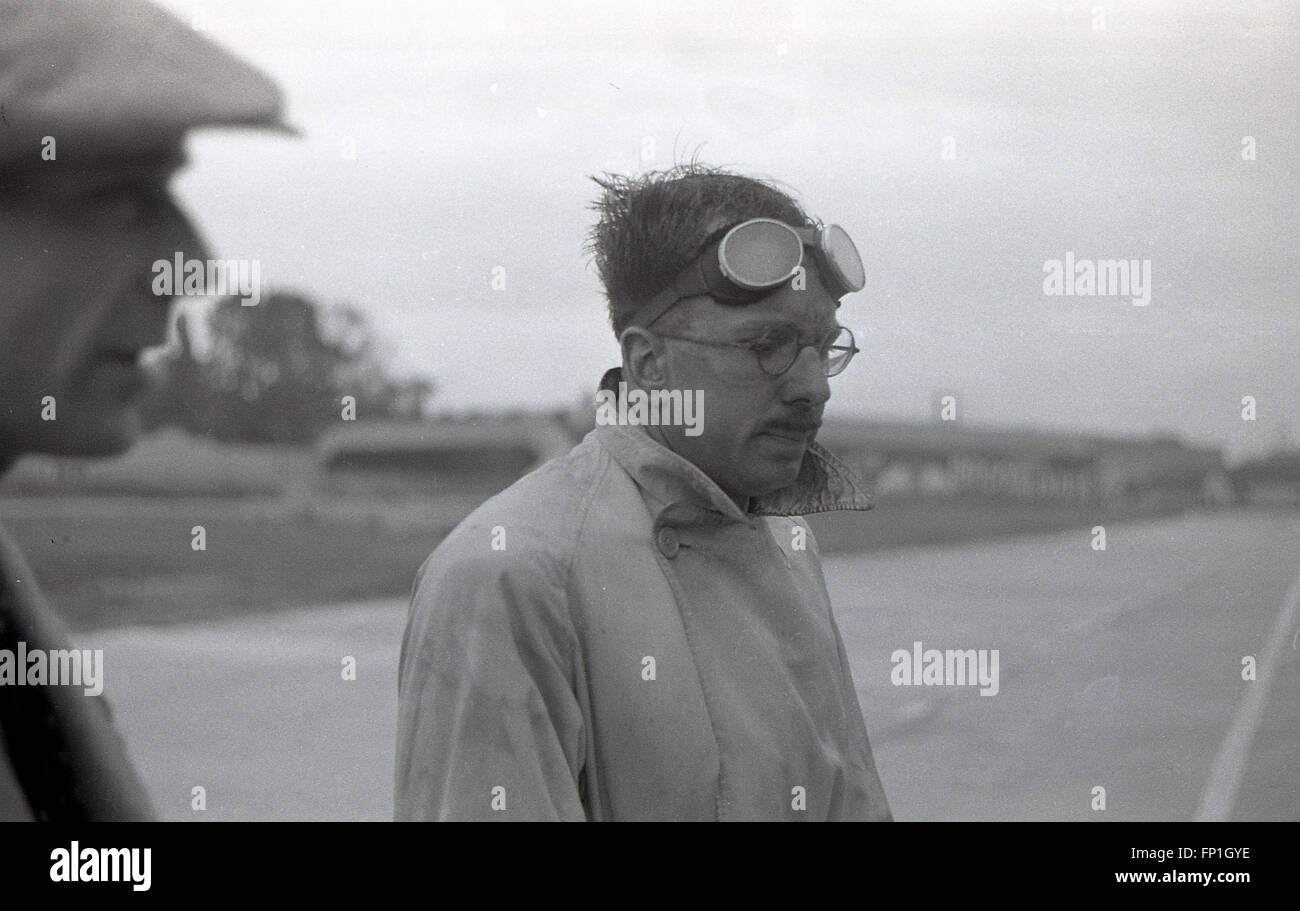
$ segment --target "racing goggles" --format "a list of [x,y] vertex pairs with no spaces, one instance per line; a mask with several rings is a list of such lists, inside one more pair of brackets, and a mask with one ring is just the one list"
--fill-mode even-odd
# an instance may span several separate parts
[[723,303],[740,304],[751,303],[795,277],[803,262],[805,247],[812,251],[824,284],[837,300],[847,294],[861,290],[865,284],[864,266],[856,247],[845,230],[838,225],[793,227],[771,218],[755,218],[737,224],[714,242],[663,291],[638,312],[632,322],[647,328],[681,299],[706,294]]

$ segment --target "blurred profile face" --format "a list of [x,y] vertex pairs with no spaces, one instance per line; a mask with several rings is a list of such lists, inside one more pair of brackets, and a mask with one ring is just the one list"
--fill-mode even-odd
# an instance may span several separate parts
[[18,174],[6,174],[0,184],[0,326],[0,465],[26,452],[87,455],[118,453],[130,446],[139,432],[134,403],[146,382],[139,363],[141,350],[164,342],[170,299],[152,294],[152,264],[181,252],[189,258],[208,258],[197,233],[171,197],[166,184],[182,161],[179,146],[169,151],[72,167],[49,162]]
[[[656,439],[697,466],[743,508],[746,498],[768,494],[795,483],[805,452],[821,424],[824,406],[830,396],[829,381],[817,350],[803,347],[788,371],[776,377],[763,372],[753,351],[658,337],[654,326],[645,331],[657,352],[632,368],[639,386],[657,377],[659,388],[703,391],[703,431],[697,436],[686,435],[684,427],[648,427]],[[692,322],[682,330],[662,329],[667,334],[750,345],[763,343],[775,331],[796,331],[802,343],[813,345],[827,330],[836,328],[837,301],[820,283],[816,265],[807,257],[807,288],[798,291],[788,284],[753,303],[742,306],[719,304],[707,295],[683,300],[675,306],[687,309]]]

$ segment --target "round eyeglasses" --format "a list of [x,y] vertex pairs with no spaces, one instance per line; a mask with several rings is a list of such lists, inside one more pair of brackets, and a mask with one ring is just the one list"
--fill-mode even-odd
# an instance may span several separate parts
[[715,347],[738,348],[753,351],[761,371],[771,376],[779,376],[787,372],[794,364],[804,348],[811,347],[817,351],[826,376],[835,376],[843,371],[856,353],[860,351],[850,330],[842,326],[827,330],[817,342],[806,342],[792,329],[770,329],[761,338],[750,342],[729,342],[651,331],[662,337]]

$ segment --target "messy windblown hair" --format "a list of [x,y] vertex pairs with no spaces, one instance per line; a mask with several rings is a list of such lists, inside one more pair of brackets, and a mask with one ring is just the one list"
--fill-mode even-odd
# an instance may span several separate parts
[[600,217],[589,233],[586,249],[593,259],[607,294],[610,321],[616,335],[620,334],[640,307],[665,288],[700,254],[718,232],[750,218],[769,217],[800,227],[810,221],[796,200],[773,184],[692,161],[669,169],[632,176],[609,174],[592,178],[604,191],[591,207]]

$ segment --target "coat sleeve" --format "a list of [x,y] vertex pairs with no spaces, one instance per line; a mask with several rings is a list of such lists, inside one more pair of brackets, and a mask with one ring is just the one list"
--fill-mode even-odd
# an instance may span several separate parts
[[[124,743],[112,723],[111,714],[104,697],[88,697],[76,686],[5,687],[0,695],[0,725],[14,776],[25,792],[25,801],[37,819],[61,822],[108,821],[149,821],[156,818],[147,790],[130,761]],[[23,557],[0,529],[0,648],[14,649],[21,640],[32,650],[50,651],[72,648],[67,628],[43,598]]]
[[[874,757],[842,636],[832,610],[828,616],[835,644],[841,684],[850,716],[848,734],[854,745],[854,749],[861,762],[861,774],[853,787],[845,789],[841,799],[832,809],[831,819],[859,821],[894,821]],[[825,578],[821,568],[820,549],[810,527],[801,516],[797,520],[807,528],[809,551],[816,560],[818,576],[821,586],[825,589]]]
[[583,715],[575,690],[576,638],[569,622],[562,574],[552,554],[490,550],[485,533],[482,548],[466,548],[464,535],[444,543],[422,567],[415,583],[399,671],[399,701],[395,780],[395,819],[402,820],[585,820],[579,784],[585,751]]
[[863,775],[858,785],[846,794],[844,804],[836,809],[835,819],[862,821],[895,821],[892,813],[878,771],[865,725],[865,720],[856,693],[855,685],[849,669],[848,658],[837,626],[831,618],[839,661],[842,684],[850,710],[855,716],[850,728],[863,764]]

